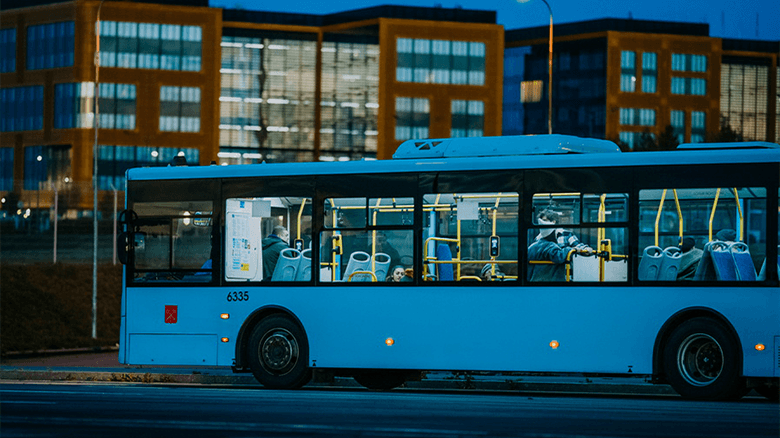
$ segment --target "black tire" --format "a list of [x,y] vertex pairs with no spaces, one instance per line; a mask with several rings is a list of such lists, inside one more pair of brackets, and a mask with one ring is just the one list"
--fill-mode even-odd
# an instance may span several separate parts
[[776,386],[762,386],[753,388],[761,395],[771,401],[776,402],[780,401],[780,387]]
[[274,315],[263,319],[254,327],[249,339],[248,352],[250,368],[255,378],[265,387],[271,389],[298,389],[310,381],[312,376],[311,370],[308,366],[308,344],[305,333],[297,323],[285,315]]
[[359,384],[369,389],[376,390],[388,390],[399,387],[405,383],[406,379],[406,375],[403,372],[379,370],[381,371],[368,371],[356,373],[353,377]]
[[663,367],[667,380],[674,390],[685,398],[701,400],[733,400],[741,398],[747,392],[745,379],[741,375],[741,352],[735,339],[721,324],[709,318],[699,317],[684,322],[673,331],[665,344],[663,352]]

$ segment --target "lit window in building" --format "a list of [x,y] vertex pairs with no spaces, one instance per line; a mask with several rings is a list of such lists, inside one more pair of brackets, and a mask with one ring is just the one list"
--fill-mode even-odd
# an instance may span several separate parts
[[[721,66],[720,118],[735,132],[740,133],[745,141],[763,141],[768,140],[767,135],[769,96],[769,70],[768,66],[725,63]],[[780,93],[777,106],[780,110]]]
[[172,70],[187,71],[200,71],[202,66],[202,28],[198,26],[187,26],[166,24],[105,21],[100,21],[101,45],[100,55],[101,66],[110,67]]
[[0,147],[0,191],[9,191],[13,190],[13,183],[14,151],[14,147]]
[[26,65],[28,70],[45,69],[73,66],[74,62],[75,26],[73,21],[27,26],[27,52]]
[[[92,128],[94,117],[94,83],[90,82],[64,83],[55,85],[55,112],[54,129],[81,128]],[[100,103],[99,108],[101,129],[135,129],[136,123],[136,86],[131,84],[100,83]]]
[[619,117],[620,115],[620,124],[623,125],[650,126],[655,126],[656,122],[656,111],[652,109],[621,108],[620,108]]
[[523,103],[527,103],[540,102],[542,98],[543,81],[539,80],[534,80],[530,81],[522,81],[520,85],[521,85],[521,90],[520,101]]
[[16,28],[9,28],[7,29],[0,29],[0,73],[12,72],[15,71],[16,51]]
[[481,137],[484,133],[484,101],[479,101],[453,100],[451,103],[451,137]]
[[691,111],[691,143],[699,143],[704,142],[706,133],[706,113],[701,111]]
[[0,132],[29,131],[43,129],[43,86],[27,86],[25,87],[18,87],[4,88],[0,89],[0,106],[2,110],[0,113]]
[[642,92],[647,93],[655,93],[657,90],[657,54],[655,53],[646,52],[642,54]]
[[684,143],[685,137],[685,112],[677,110],[672,110],[670,119],[674,134],[678,143]]
[[672,53],[672,71],[702,72],[707,72],[707,57],[704,55],[684,54]]
[[636,52],[630,51],[621,51],[621,75],[620,90],[624,92],[636,92]]
[[397,140],[420,139],[427,138],[429,131],[430,105],[428,99],[420,98],[397,97],[395,104],[396,121],[395,138]]
[[698,78],[694,78],[672,77],[671,88],[672,94],[687,95],[706,95],[706,79]]
[[419,39],[397,38],[396,43],[397,60],[396,73],[396,81],[401,82],[431,83],[473,85],[485,85],[485,44],[477,42]]
[[190,87],[162,86],[160,89],[160,114],[159,127],[160,131],[189,132],[200,132],[200,111],[201,93],[200,88]]

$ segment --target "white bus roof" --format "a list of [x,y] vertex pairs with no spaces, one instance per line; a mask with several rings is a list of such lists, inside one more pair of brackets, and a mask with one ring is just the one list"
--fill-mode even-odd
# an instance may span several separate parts
[[[725,164],[780,162],[780,144],[769,147],[747,147],[732,143],[728,149],[706,150],[702,147],[656,152],[607,153],[561,152],[501,155],[497,153],[503,148],[510,148],[509,144],[530,140],[531,144],[546,141],[558,142],[562,136],[537,135],[501,137],[501,141],[479,138],[450,139],[458,148],[453,150],[454,156],[434,156],[387,160],[368,160],[341,162],[318,162],[259,164],[220,166],[215,165],[207,166],[149,167],[129,169],[127,173],[128,181],[143,180],[250,177],[273,177],[319,175],[335,175],[450,171],[532,169],[541,168],[590,168],[594,167]],[[471,149],[479,148],[483,142],[495,145],[496,153],[464,154],[463,147],[470,145]],[[595,140],[594,145],[599,142],[615,144],[604,140]]]

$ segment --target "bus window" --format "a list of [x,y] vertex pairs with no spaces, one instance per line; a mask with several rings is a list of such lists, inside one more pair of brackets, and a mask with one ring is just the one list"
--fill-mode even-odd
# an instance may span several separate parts
[[139,217],[134,221],[133,242],[133,276],[135,282],[154,282],[185,281],[210,282],[212,277],[211,261],[212,239],[212,203],[208,201],[194,202],[135,202],[131,207]]
[[311,280],[311,199],[299,197],[256,197],[254,198],[232,198],[226,200],[225,247],[225,279],[229,281],[265,281],[282,282]]
[[425,220],[423,227],[423,253],[424,271],[421,278],[425,281],[471,281],[480,282],[513,281],[517,279],[517,258],[518,216],[519,198],[517,192],[503,193],[454,193],[426,194],[423,198],[423,216]]
[[766,254],[766,190],[762,188],[710,188],[681,189],[680,188],[640,190],[639,281],[684,281],[688,280],[755,281]]
[[[340,198],[326,199],[324,203],[325,223],[326,230],[320,233],[320,281],[327,282],[337,281],[354,282],[382,282],[389,281],[412,282],[413,219],[414,205],[413,198],[389,198]],[[393,278],[393,272],[397,270],[404,273]]]
[[534,282],[558,281],[563,282],[615,282],[627,281],[628,237],[626,224],[628,219],[628,195],[621,193],[589,194],[574,193],[536,193],[533,198],[533,210],[532,223],[539,228],[528,229],[528,280]]

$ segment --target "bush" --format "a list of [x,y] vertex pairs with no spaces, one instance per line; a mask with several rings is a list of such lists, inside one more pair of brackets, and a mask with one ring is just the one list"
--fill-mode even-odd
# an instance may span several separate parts
[[102,265],[98,267],[97,330],[97,339],[92,339],[92,264],[59,264],[4,265],[0,271],[0,352],[25,351],[106,346],[114,346],[119,340],[121,306],[121,265]]

